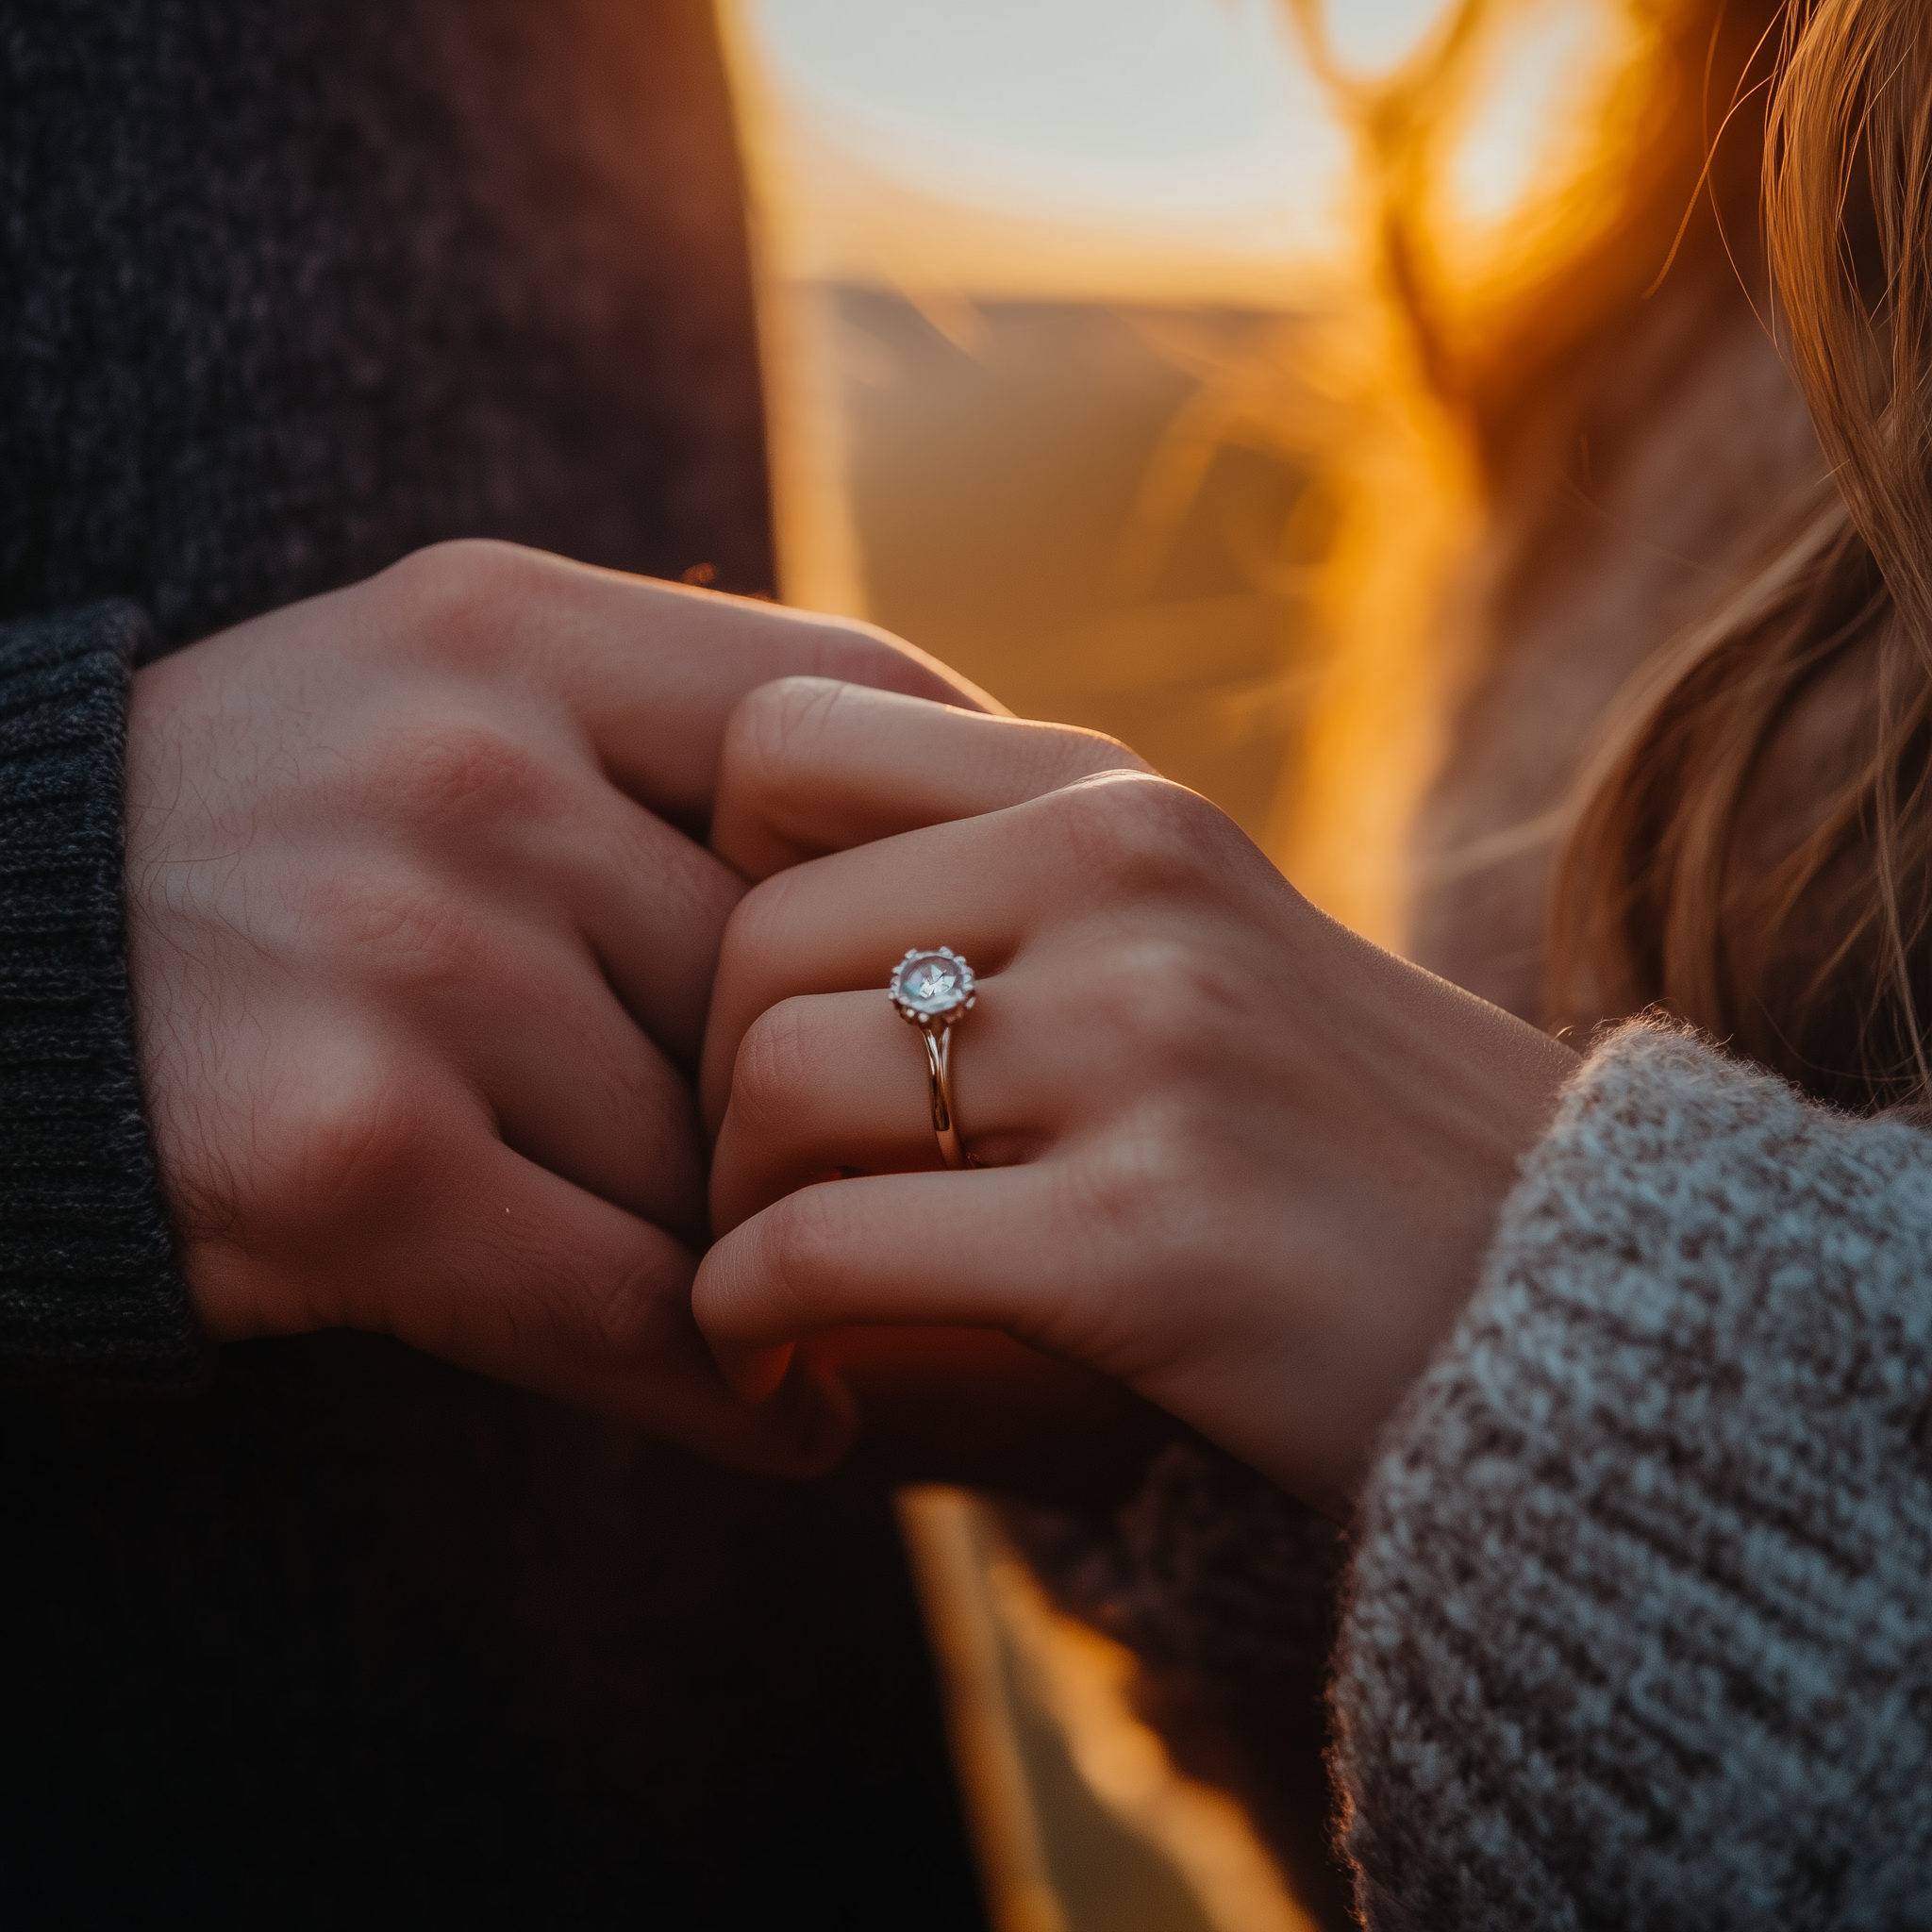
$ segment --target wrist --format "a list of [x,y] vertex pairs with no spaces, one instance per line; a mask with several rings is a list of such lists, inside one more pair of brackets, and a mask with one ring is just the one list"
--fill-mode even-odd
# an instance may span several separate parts
[[1390,1424],[1478,1292],[1503,1214],[1526,1158],[1547,1132],[1563,1090],[1581,1063],[1573,1050],[1516,1018],[1444,986],[1456,1011],[1442,1016],[1452,1056],[1441,1055],[1442,1034],[1413,1073],[1418,1101],[1438,1122],[1434,1162],[1415,1164],[1397,1194],[1409,1210],[1364,1222],[1386,1237],[1362,1245],[1372,1266],[1358,1274],[1358,1292],[1340,1299],[1334,1329],[1311,1366],[1333,1419],[1321,1472],[1328,1507],[1341,1501],[1351,1512]]
[[1388,1425],[1474,1297],[1524,1159],[1543,1137],[1580,1059],[1570,1048],[1524,1022],[1335,927],[1343,951],[1324,971],[1334,986],[1349,988],[1341,1016],[1349,1023],[1294,1067],[1297,1116],[1314,1128],[1285,1145],[1274,1174],[1274,1252],[1265,1287],[1240,1309],[1199,1386],[1242,1391],[1231,1432],[1199,1426],[1313,1506],[1344,1520],[1351,1513]]

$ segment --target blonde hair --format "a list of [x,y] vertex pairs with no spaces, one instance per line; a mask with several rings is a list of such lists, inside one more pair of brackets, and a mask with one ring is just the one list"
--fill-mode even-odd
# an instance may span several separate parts
[[1562,857],[1554,904],[1553,988],[1557,1011],[1579,1019],[1662,1005],[1819,1094],[1858,1108],[1932,1097],[1932,12],[1922,0],[1790,0],[1765,126],[1760,206],[1776,327],[1808,402],[1831,479],[1778,533],[1757,571],[1710,616],[1648,668],[1619,708],[1581,789],[1582,803]]

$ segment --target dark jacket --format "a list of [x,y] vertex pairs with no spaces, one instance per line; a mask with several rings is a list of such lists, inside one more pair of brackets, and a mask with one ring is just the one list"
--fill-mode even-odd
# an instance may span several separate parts
[[133,1057],[120,891],[120,758],[127,661],[371,573],[427,541],[490,534],[658,575],[708,563],[725,588],[766,589],[771,575],[760,419],[742,231],[722,77],[702,0],[5,0],[0,6],[0,1365],[14,1387],[0,1398],[0,1921],[12,1924],[771,1925],[818,1900],[844,1925],[974,1925],[979,1918],[912,1598],[884,1494],[855,1481],[793,1491],[702,1469],[628,1428],[487,1384],[369,1337],[204,1350],[176,1274]]

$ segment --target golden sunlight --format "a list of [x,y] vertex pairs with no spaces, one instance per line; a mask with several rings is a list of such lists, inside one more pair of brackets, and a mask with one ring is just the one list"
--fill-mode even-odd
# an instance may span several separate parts
[[1320,26],[1335,63],[1352,80],[1364,83],[1387,80],[1450,27],[1457,9],[1451,0],[1322,0]]
[[1443,174],[1443,211],[1449,218],[1482,226],[1497,225],[1545,185],[1574,172],[1590,116],[1590,87],[1621,52],[1625,22],[1607,1],[1600,5],[1544,4],[1511,24],[1511,32],[1493,35]]
[[742,36],[763,79],[761,195],[778,264],[790,275],[967,288],[978,295],[1275,300],[1287,265],[1320,266],[1348,250],[1352,142],[1271,0],[1001,0],[964,10],[924,0],[743,0]]
[[1660,45],[1655,16],[1622,0],[1518,0],[1508,8],[1495,7],[1471,40],[1464,73],[1446,87],[1440,125],[1440,163],[1429,170],[1423,213],[1445,276],[1466,293],[1491,278],[1534,275],[1550,249],[1580,246],[1586,229],[1610,210],[1598,175],[1605,161],[1624,150],[1611,135],[1674,106],[1655,58]]
[[996,0],[965,10],[929,0],[726,0],[724,13],[756,212],[784,586],[792,600],[869,616],[946,656],[1024,714],[1060,716],[1115,733],[1231,811],[1326,908],[1383,940],[1399,939],[1407,815],[1433,758],[1444,672],[1423,641],[1435,579],[1468,527],[1467,468],[1385,297],[1390,237],[1407,236],[1410,272],[1447,332],[1598,217],[1591,167],[1607,118],[1626,110],[1648,31],[1637,0]]

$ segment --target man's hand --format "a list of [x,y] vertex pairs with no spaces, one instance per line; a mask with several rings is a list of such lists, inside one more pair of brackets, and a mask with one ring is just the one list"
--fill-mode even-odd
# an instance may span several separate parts
[[135,1009],[151,1115],[192,1295],[206,1332],[222,1340],[344,1325],[379,1331],[502,1378],[631,1414],[708,1453],[769,1470],[803,1470],[837,1458],[843,1423],[805,1386],[794,1402],[754,1410],[730,1396],[691,1322],[687,1295],[705,1225],[702,1145],[690,1090],[722,930],[742,884],[700,847],[727,716],[745,690],[805,670],[974,705],[982,701],[916,654],[865,628],[597,571],[499,544],[460,542],[419,554],[373,580],[261,618],[144,669],[134,681],[127,762],[127,879]]

